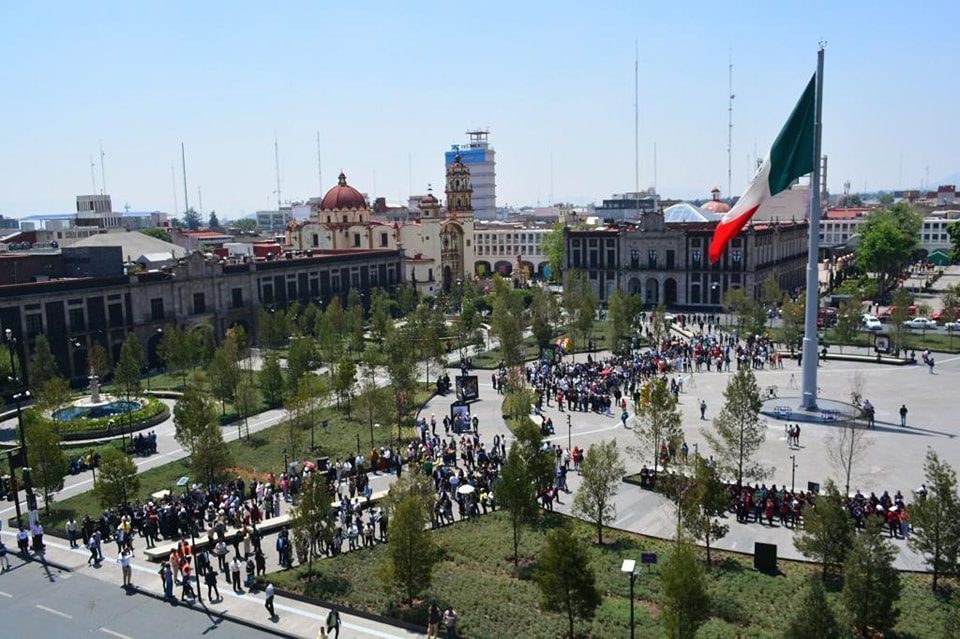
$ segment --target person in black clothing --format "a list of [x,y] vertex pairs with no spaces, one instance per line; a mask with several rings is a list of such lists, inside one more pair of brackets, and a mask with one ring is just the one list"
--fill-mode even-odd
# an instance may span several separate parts
[[[217,585],[217,571],[211,568],[206,571],[204,577],[208,592],[208,600],[213,601],[217,601],[221,599]],[[211,592],[216,593],[216,599],[212,598]]]

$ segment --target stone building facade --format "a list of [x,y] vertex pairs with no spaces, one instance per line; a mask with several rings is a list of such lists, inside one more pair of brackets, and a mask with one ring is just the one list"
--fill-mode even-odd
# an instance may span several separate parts
[[344,299],[351,287],[359,290],[366,300],[375,286],[391,291],[402,281],[401,253],[397,250],[319,251],[268,261],[227,261],[194,253],[169,270],[110,277],[66,278],[0,287],[0,330],[10,329],[16,339],[15,352],[28,365],[37,335],[46,334],[63,375],[77,382],[87,375],[86,355],[95,342],[102,345],[115,363],[127,333],[133,332],[142,340],[151,366],[158,365],[157,348],[162,335],[157,329],[174,324],[191,330],[203,325],[211,326],[218,341],[233,325],[240,325],[255,338],[257,310],[262,306],[284,307],[293,302],[316,302],[322,307],[336,295]]
[[665,222],[663,212],[645,213],[637,223],[566,231],[565,269],[585,271],[601,301],[606,301],[617,288],[627,294],[639,294],[648,306],[664,304],[671,309],[717,309],[729,288],[744,288],[755,298],[759,298],[762,281],[773,276],[785,291],[795,291],[804,284],[808,224],[804,221],[796,222],[751,224],[734,240],[718,264],[712,266],[706,257],[716,221]]

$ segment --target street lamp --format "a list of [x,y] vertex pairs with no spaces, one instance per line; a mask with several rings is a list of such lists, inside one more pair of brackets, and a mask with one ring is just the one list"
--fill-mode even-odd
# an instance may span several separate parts
[[794,492],[795,482],[795,472],[797,467],[796,458],[796,454],[790,456],[791,461],[792,465],[791,482],[791,492]]
[[635,639],[634,612],[634,586],[637,573],[636,570],[636,560],[630,559],[626,559],[622,561],[621,572],[629,575],[630,593],[630,638]]
[[568,413],[566,417],[567,421],[568,431],[568,450],[572,450],[572,432],[571,415]]

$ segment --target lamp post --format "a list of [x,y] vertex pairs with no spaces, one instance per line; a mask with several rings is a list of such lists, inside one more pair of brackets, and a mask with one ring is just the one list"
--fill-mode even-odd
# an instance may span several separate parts
[[624,559],[620,568],[622,573],[629,575],[630,593],[630,638],[635,639],[634,612],[634,588],[636,576],[636,560],[630,559]]
[[795,486],[795,472],[797,467],[796,458],[796,454],[790,456],[792,465],[791,482],[791,492],[794,492]]
[[[21,408],[21,402],[25,399],[29,400],[30,396],[29,390],[25,390],[15,393],[12,397],[16,404],[19,437],[19,441],[22,451],[22,461],[23,465],[22,476],[28,512],[34,509],[33,505],[35,501],[32,484],[32,474],[29,470],[30,466],[28,458],[28,450]],[[17,503],[17,515],[18,527],[22,522],[22,518],[19,507],[19,496],[15,495]],[[12,467],[10,472],[13,473]]]
[[568,450],[572,450],[572,430],[571,415],[568,413],[566,417],[567,421],[568,431]]

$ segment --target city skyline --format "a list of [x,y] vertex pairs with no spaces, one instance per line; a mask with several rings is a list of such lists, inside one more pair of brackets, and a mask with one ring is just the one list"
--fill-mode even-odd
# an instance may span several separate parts
[[[283,200],[301,200],[324,193],[342,170],[358,190],[393,201],[443,185],[443,153],[475,127],[489,127],[497,158],[497,203],[501,206],[596,201],[634,188],[634,41],[639,40],[640,110],[640,188],[654,185],[653,145],[657,145],[657,190],[669,197],[706,198],[713,185],[727,191],[727,65],[734,64],[732,193],[737,196],[749,179],[754,158],[766,149],[814,69],[817,41],[827,41],[823,152],[829,156],[828,188],[838,193],[848,179],[854,191],[928,186],[957,177],[960,169],[943,134],[960,90],[951,82],[949,61],[960,58],[960,44],[923,31],[947,5],[939,2],[904,16],[892,8],[811,3],[799,10],[754,5],[729,8],[703,4],[638,8],[599,3],[587,15],[575,4],[485,5],[483,13],[464,6],[405,5],[401,8],[365,3],[333,7],[290,6],[281,15],[242,5],[135,7],[109,3],[100,7],[8,8],[2,50],[15,64],[8,80],[17,98],[0,106],[0,115],[8,124],[0,176],[0,214],[12,216],[72,211],[74,195],[92,191],[90,158],[97,163],[93,181],[112,195],[115,209],[183,211],[180,141],[185,143],[189,201],[196,208],[202,186],[203,209],[230,218],[277,206],[274,141],[278,139]],[[317,131],[323,160],[323,185],[318,184]],[[106,161],[99,166],[101,139]]]

